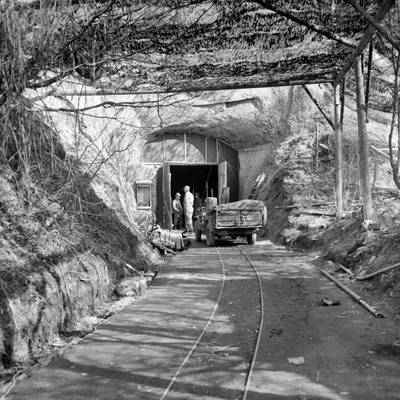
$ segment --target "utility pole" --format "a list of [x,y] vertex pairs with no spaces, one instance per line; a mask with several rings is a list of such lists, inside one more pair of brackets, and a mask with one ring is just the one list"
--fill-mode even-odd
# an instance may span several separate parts
[[360,183],[363,205],[364,220],[369,221],[373,219],[373,211],[371,189],[369,179],[369,153],[366,120],[366,110],[364,84],[364,79],[362,71],[361,57],[357,57],[354,67],[355,72],[356,88],[357,111],[358,123],[359,149],[359,161]]
[[315,159],[315,168],[318,173],[319,165],[319,124],[317,121],[316,125],[315,142],[316,146]]

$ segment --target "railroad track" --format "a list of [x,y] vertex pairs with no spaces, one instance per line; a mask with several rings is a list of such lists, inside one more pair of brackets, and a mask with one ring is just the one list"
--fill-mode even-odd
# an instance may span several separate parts
[[[253,371],[257,357],[261,339],[264,322],[264,312],[263,289],[259,273],[254,263],[249,255],[245,252],[241,246],[236,247],[236,248],[246,261],[254,273],[257,282],[260,312],[259,314],[258,327],[256,330],[256,338],[253,350],[247,371],[245,381],[242,392],[241,400],[246,400],[249,390]],[[227,269],[223,258],[223,254],[218,246],[217,251],[217,255],[220,261],[223,277],[219,293],[216,302],[210,315],[200,334],[194,342],[191,348],[171,379],[159,400],[163,400],[167,399],[169,393],[183,369],[194,353],[201,342],[208,329],[212,323],[223,295],[226,284],[226,279]]]

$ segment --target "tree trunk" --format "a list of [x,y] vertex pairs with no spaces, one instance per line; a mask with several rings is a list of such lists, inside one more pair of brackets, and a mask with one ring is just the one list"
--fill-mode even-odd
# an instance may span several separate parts
[[361,58],[357,57],[354,68],[355,70],[356,87],[357,109],[358,123],[359,145],[359,151],[360,159],[359,163],[360,181],[360,185],[363,203],[364,220],[373,220],[373,210],[371,192],[369,177],[369,156],[368,139],[366,123],[366,110],[364,90],[364,80],[362,72]]
[[342,125],[340,122],[340,115],[341,103],[339,93],[339,88],[338,84],[333,86],[334,100],[334,119],[335,141],[335,153],[336,167],[335,165],[336,175],[335,179],[336,187],[336,204],[337,208],[336,215],[339,219],[343,213],[343,147],[342,132],[343,134]]
[[398,189],[400,189],[399,165],[400,161],[400,150],[399,145],[397,151],[397,161],[395,158],[393,148],[393,135],[395,127],[396,117],[397,115],[398,129],[398,146],[400,143],[400,113],[399,100],[398,85],[400,61],[400,53],[398,53],[396,57],[393,55],[394,78],[395,79],[394,86],[393,97],[392,114],[390,130],[388,139],[390,164],[392,169],[392,173],[393,179]]

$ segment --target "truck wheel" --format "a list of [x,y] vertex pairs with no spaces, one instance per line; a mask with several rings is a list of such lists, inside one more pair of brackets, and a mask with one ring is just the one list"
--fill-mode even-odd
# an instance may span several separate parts
[[206,242],[208,246],[215,246],[215,237],[212,229],[208,226],[206,228]]
[[255,231],[254,233],[247,235],[247,240],[248,244],[253,245],[255,245],[257,238],[257,234]]
[[201,235],[202,233],[198,226],[198,224],[196,220],[195,229],[195,238],[197,242],[201,242]]

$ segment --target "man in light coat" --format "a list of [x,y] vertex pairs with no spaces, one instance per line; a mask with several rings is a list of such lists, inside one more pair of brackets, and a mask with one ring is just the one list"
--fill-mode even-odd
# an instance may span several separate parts
[[192,220],[193,212],[193,207],[194,199],[193,195],[190,191],[190,187],[185,185],[184,190],[184,198],[183,202],[185,219],[185,231],[188,232],[192,232],[193,230],[193,224]]

